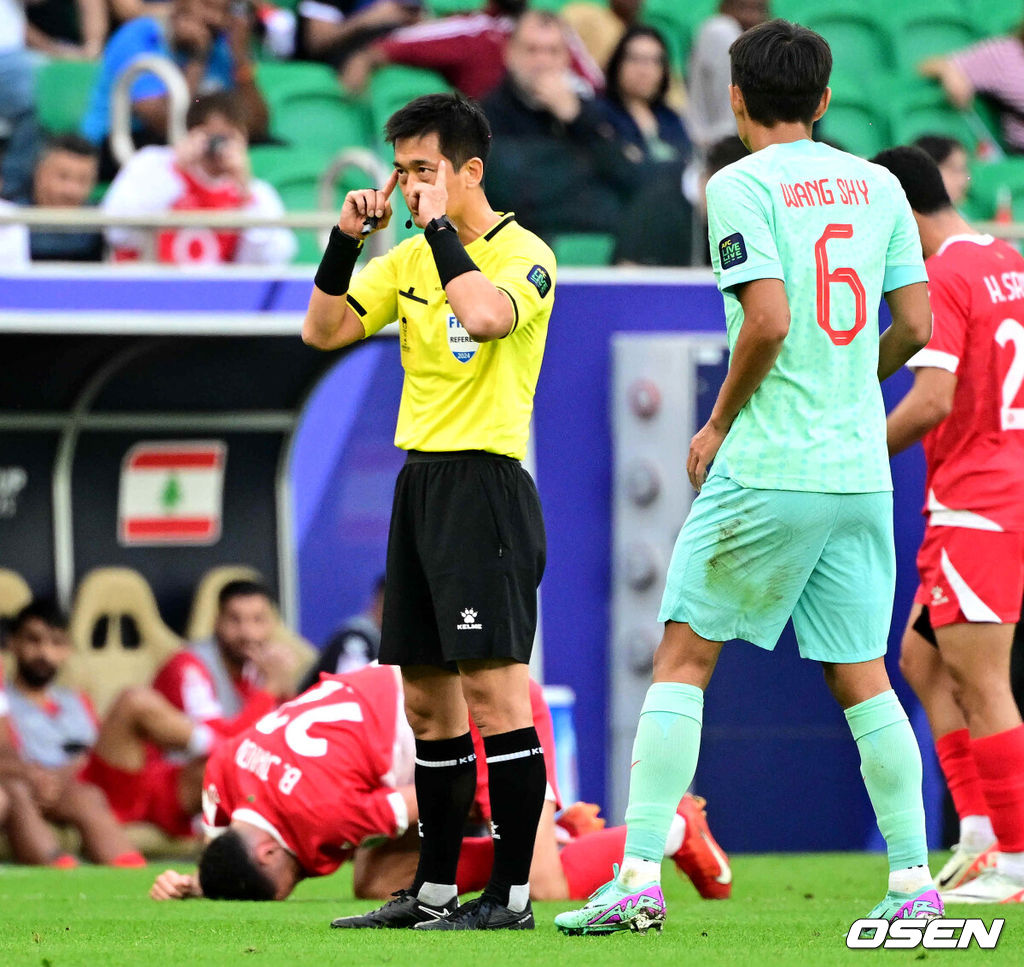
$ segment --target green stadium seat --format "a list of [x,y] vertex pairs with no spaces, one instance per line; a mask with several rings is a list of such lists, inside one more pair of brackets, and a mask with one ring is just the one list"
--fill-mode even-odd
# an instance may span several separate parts
[[805,19],[804,24],[826,37],[832,49],[835,69],[847,74],[869,78],[881,73],[895,70],[898,66],[895,52],[886,23],[876,16],[869,9],[845,10],[826,9],[812,11]]
[[832,98],[817,135],[835,143],[845,150],[863,157],[869,157],[891,145],[891,133],[888,115],[879,105],[879,100],[872,84],[860,78],[837,72],[831,80]]
[[551,238],[551,247],[560,266],[605,266],[611,263],[615,245],[615,239],[613,235],[602,233],[562,233]]
[[955,138],[962,142],[970,154],[974,152],[979,139],[965,115],[950,105],[941,88],[935,83],[919,83],[894,95],[889,103],[892,134],[896,144],[907,144],[924,134],[939,134]]
[[1001,192],[1008,188],[1010,193],[1013,219],[1017,221],[1024,221],[1024,158],[1011,158],[990,163],[976,163],[971,165],[971,178],[968,196],[968,206],[972,217],[979,219],[990,219],[994,217]]
[[299,92],[276,108],[271,121],[271,131],[277,137],[293,145],[316,151],[319,155],[330,156],[343,148],[355,146],[369,148],[374,146],[368,111],[364,105],[343,100],[337,90],[328,94]]
[[1020,4],[1013,2],[1000,2],[1000,0],[965,0],[965,15],[969,16],[982,36],[992,37],[1014,33],[1020,25],[1024,15]]
[[486,0],[427,0],[426,6],[433,16],[438,17],[476,11],[482,9],[486,4]]
[[256,66],[256,75],[257,83],[271,109],[282,100],[286,100],[298,92],[341,93],[333,71],[325,65],[317,63],[299,62],[261,61]]
[[80,121],[86,110],[100,67],[99,62],[70,60],[51,60],[43,65],[36,74],[36,89],[37,111],[40,124],[47,130],[54,133],[77,132]]
[[927,57],[944,54],[966,47],[981,38],[976,25],[962,14],[940,14],[901,10],[900,14],[890,21],[890,27],[902,70],[909,74],[916,74],[917,65]]
[[429,93],[451,91],[450,87],[441,75],[434,71],[398,65],[385,65],[374,72],[369,83],[370,117],[372,133],[375,139],[382,140],[384,126],[389,116],[409,101],[418,96]]

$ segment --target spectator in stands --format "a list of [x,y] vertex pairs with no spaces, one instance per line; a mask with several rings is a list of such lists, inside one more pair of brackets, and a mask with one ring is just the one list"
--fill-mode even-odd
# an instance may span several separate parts
[[[253,140],[265,138],[269,121],[266,105],[257,87],[250,55],[251,34],[249,17],[229,12],[229,0],[171,0],[169,17],[164,21],[146,15],[125,23],[113,35],[104,48],[100,73],[81,127],[82,134],[104,150],[101,177],[106,181],[117,169],[109,148],[111,98],[117,76],[133,61],[144,55],[166,56],[181,69],[192,97],[220,90],[235,91],[246,129]],[[134,82],[131,91],[133,133],[137,144],[166,144],[170,106],[164,83],[149,73]]]
[[[26,776],[40,815],[50,822],[77,829],[81,836],[83,852],[93,862],[116,866],[142,866],[144,861],[122,829],[100,788],[78,777],[97,738],[97,721],[90,705],[83,695],[52,683],[70,654],[64,616],[50,603],[35,600],[23,608],[11,623],[10,646],[16,665],[15,677],[5,690],[10,721],[26,766]],[[17,836],[12,844],[20,860],[40,862],[40,849],[27,849]]]
[[48,865],[64,869],[77,867],[77,860],[69,854],[63,852],[52,829],[40,813],[28,777],[28,767],[19,754],[14,742],[9,716],[9,705],[0,667],[0,828],[8,838],[13,854],[23,862],[32,865]]
[[157,674],[152,687],[192,720],[208,724],[218,735],[235,735],[275,708],[279,701],[293,696],[297,670],[286,647],[272,639],[276,620],[271,595],[266,587],[254,581],[236,580],[225,585],[218,595],[218,611],[212,637],[193,643],[171,658]]
[[298,5],[297,58],[322,61],[338,70],[351,53],[397,28],[414,23],[423,15],[421,0],[312,0],[300,0]]
[[939,134],[926,134],[919,137],[913,142],[913,146],[920,148],[935,161],[939,169],[946,190],[954,207],[959,208],[966,198],[970,181],[969,156],[966,147],[957,139]]
[[[397,30],[347,58],[341,68],[341,84],[350,92],[361,92],[366,86],[370,72],[377,67],[389,63],[435,70],[452,86],[473,98],[482,99],[499,84],[505,74],[504,51],[517,19],[526,8],[526,0],[489,0],[482,10],[445,17]],[[603,88],[603,74],[573,31],[566,29],[566,37],[570,53],[570,67],[592,91]]]
[[711,266],[711,261],[708,240],[708,226],[706,196],[706,184],[713,174],[730,164],[747,156],[750,152],[737,135],[732,135],[717,142],[708,149],[702,162],[695,166],[691,166],[685,179],[687,196],[702,217],[702,229],[700,233],[700,257],[696,264]]
[[606,4],[588,0],[577,0],[562,7],[559,13],[564,22],[576,33],[595,62],[606,72],[613,52],[628,28],[639,23],[644,0],[607,0]]
[[[116,176],[101,204],[104,211],[111,214],[144,214],[168,211],[236,210],[272,218],[284,215],[284,205],[272,185],[251,176],[243,107],[233,95],[223,92],[196,98],[186,116],[187,135],[174,147],[148,146],[137,152]],[[239,231],[204,228],[173,229],[155,232],[155,260],[175,264],[204,264],[227,263],[277,265],[289,262],[298,248],[294,233],[282,227],[257,227]],[[144,257],[153,231],[115,226],[106,232],[115,260],[134,260]]]
[[371,599],[363,612],[350,618],[336,631],[323,649],[319,659],[303,680],[299,690],[303,691],[315,685],[322,673],[343,674],[356,670],[376,660],[380,646],[385,580],[382,575],[375,583]]
[[731,81],[729,50],[734,40],[747,30],[767,20],[769,16],[769,0],[721,0],[717,14],[705,21],[697,31],[690,58],[687,76],[690,105],[688,118],[690,134],[700,149],[705,150],[720,139],[736,134],[736,122],[731,108],[729,88]]
[[925,59],[918,66],[919,73],[926,77],[938,80],[951,104],[961,110],[969,110],[976,94],[984,95],[995,105],[999,112],[1003,144],[1007,151],[1019,154],[1024,152],[1024,24],[1014,35],[990,38],[958,51]]
[[91,60],[100,57],[109,27],[108,0],[31,0],[25,5],[28,23],[26,37],[28,46],[51,58],[78,58]]
[[[98,172],[98,152],[94,145],[80,136],[71,134],[54,137],[45,144],[35,166],[31,194],[20,200],[23,204],[41,207],[79,208],[86,205],[96,185]],[[32,261],[102,261],[104,252],[103,233],[93,230],[76,231],[50,231],[43,229],[33,229],[30,233],[30,249]]]
[[495,139],[488,166],[488,194],[498,211],[514,211],[523,225],[547,238],[557,232],[614,232],[619,226],[620,215],[634,188],[634,169],[610,124],[582,81],[569,70],[570,56],[564,26],[556,16],[546,11],[527,11],[519,20],[505,50],[506,74],[502,82],[483,102]]
[[[1,224],[0,229],[0,264],[6,268],[21,268],[29,265],[30,261],[29,234],[27,227],[20,224]],[[18,206],[8,201],[0,199],[0,213],[17,212]]]
[[[691,145],[680,117],[665,103],[670,81],[667,47],[660,32],[651,26],[635,25],[627,30],[613,52],[608,64],[605,95],[598,102],[625,148],[626,156],[635,167],[634,182],[641,186],[639,210],[626,215],[636,239],[631,246],[630,260],[641,264],[690,265],[693,210],[683,194],[683,173],[691,154]],[[657,193],[657,204],[651,197]]]
[[25,46],[26,24],[22,0],[0,0],[0,126],[7,128],[6,148],[0,168],[0,186],[6,198],[18,197],[29,190],[33,163],[40,139],[40,133],[36,117],[34,68],[32,58]]

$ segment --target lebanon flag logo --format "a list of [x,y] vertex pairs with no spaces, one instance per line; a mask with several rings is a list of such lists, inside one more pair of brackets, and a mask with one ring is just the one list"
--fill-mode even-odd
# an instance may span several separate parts
[[120,543],[124,545],[209,545],[217,542],[221,535],[223,481],[227,447],[223,441],[143,442],[133,446],[123,459],[120,480],[118,524]]

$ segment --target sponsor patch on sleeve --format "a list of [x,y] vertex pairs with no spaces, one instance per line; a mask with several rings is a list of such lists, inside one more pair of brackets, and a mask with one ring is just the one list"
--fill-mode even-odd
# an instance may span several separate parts
[[528,281],[535,286],[542,298],[545,297],[551,288],[551,279],[549,274],[540,264],[532,266],[527,276]]
[[720,240],[719,245],[720,262],[723,270],[729,269],[746,261],[748,256],[743,237],[741,233],[734,233]]

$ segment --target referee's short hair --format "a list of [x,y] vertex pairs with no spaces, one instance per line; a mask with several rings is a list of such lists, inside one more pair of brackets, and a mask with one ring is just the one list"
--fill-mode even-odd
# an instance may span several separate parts
[[919,147],[901,146],[882,151],[870,160],[892,172],[900,183],[914,212],[925,217],[952,208],[952,203],[937,165],[933,159]]
[[416,98],[394,113],[385,124],[385,140],[392,145],[399,139],[424,137],[432,133],[437,133],[441,153],[459,170],[470,158],[478,157],[486,164],[491,141],[490,125],[480,105],[475,101],[458,92],[428,94]]

